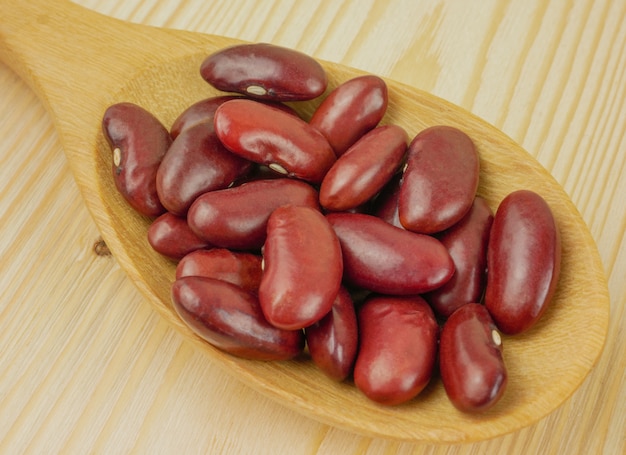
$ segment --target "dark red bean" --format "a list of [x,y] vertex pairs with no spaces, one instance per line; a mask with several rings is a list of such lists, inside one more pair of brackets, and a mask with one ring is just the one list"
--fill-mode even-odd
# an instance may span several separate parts
[[337,87],[322,101],[313,114],[309,123],[326,137],[334,150],[337,156],[343,155],[345,151],[367,132],[376,126],[382,119],[386,111],[388,103],[388,92],[386,83],[379,77],[372,75],[364,75],[348,80]]
[[292,330],[306,327],[318,321],[329,312],[340,288],[342,277],[342,257],[338,239],[324,216],[317,209],[301,206],[287,205],[280,207],[273,211],[267,223],[267,238],[263,248],[264,270],[259,289],[259,300],[266,319],[274,326]]
[[488,311],[482,304],[470,303],[460,307],[451,315],[444,325],[440,337],[439,367],[442,380],[446,393],[455,407],[464,412],[484,411],[495,405],[503,395],[507,385],[507,373],[502,354],[502,340]]
[[286,175],[319,184],[336,159],[334,153],[324,136],[301,119],[276,108],[250,100],[229,100],[217,109],[214,119],[215,130],[221,142],[234,153],[248,160],[265,165]]
[[200,123],[186,129],[176,138],[165,156],[157,173],[157,191],[162,204],[171,212],[180,216],[186,215],[188,209],[198,196],[207,192],[227,188],[235,181],[248,173],[252,167],[252,163],[229,151],[224,147],[215,134],[212,123]]
[[158,168],[172,141],[166,128],[155,116],[140,106],[130,103],[118,103],[108,107],[104,114],[102,124],[103,133],[113,152],[112,174],[116,187],[120,193],[137,212],[146,216],[153,217],[160,215],[166,211],[159,199],[156,187],[156,176]]
[[356,314],[354,304],[350,295],[346,289],[341,287],[330,312],[319,321],[310,326],[305,328],[305,337],[309,352],[314,363],[329,377],[337,381],[343,381],[351,374],[356,357],[358,345],[358,331]]
[[344,213],[331,213],[326,216],[341,243],[344,265],[344,275],[349,283],[378,293],[398,295],[418,294],[432,290],[446,283],[454,272],[454,265],[447,250],[440,241],[433,237],[415,233],[398,228],[372,215]]
[[316,190],[305,182],[286,178],[252,181],[236,187],[206,193],[198,197],[189,210],[187,218],[191,229],[200,237],[216,246],[242,250],[260,249],[265,241],[267,220],[276,208],[287,204],[302,205],[319,209],[318,194]]
[[175,120],[170,128],[170,134],[173,140],[184,130],[199,123],[213,123],[213,119],[215,111],[220,105],[229,100],[241,98],[240,96],[232,95],[225,95],[223,96],[217,96],[203,99],[191,105],[182,112]]
[[402,174],[398,173],[393,176],[373,201],[372,214],[397,227],[404,229],[404,227],[400,222],[398,212],[398,199],[400,188],[402,181]]
[[168,211],[183,217],[195,199],[200,195],[207,192],[229,187],[234,181],[248,173],[252,167],[252,163],[232,153],[224,147],[215,134],[212,124],[200,123],[186,129],[175,139],[161,163],[156,177],[158,195],[162,203]]
[[375,296],[369,298],[358,310],[358,320],[360,344],[354,369],[354,381],[357,388],[374,401],[387,405],[397,405],[413,399],[426,387],[432,376],[436,359],[438,328],[433,312],[426,302],[419,296],[401,297]]
[[487,248],[491,226],[493,221],[493,212],[484,199],[476,197],[471,209],[462,219],[450,228],[436,236],[448,250],[455,265],[455,272],[451,279],[441,287],[424,295],[424,296],[439,317],[446,318],[460,306],[469,303],[481,301],[485,289],[487,265]]
[[257,297],[233,284],[225,281],[203,277],[190,276],[178,279],[172,284],[172,299],[176,312],[187,325],[199,336],[217,348],[239,357],[258,360],[285,360],[297,356],[304,349],[304,335],[301,330],[295,331],[282,330],[271,325],[266,321],[261,311]]
[[[174,140],[183,130],[200,123],[209,123],[213,124],[213,120],[216,109],[225,102],[235,99],[241,99],[244,97],[237,95],[225,95],[207,98],[199,101],[193,104],[183,111],[173,123],[170,129],[170,135]],[[259,100],[259,102],[263,102],[280,109],[294,116],[298,116],[297,112],[289,106],[283,103]]]
[[182,258],[193,251],[212,247],[211,244],[199,238],[189,227],[185,218],[166,212],[158,217],[153,221],[148,229],[147,237],[150,244],[155,251],[171,259],[178,260]]
[[202,62],[200,70],[201,76],[215,88],[224,91],[241,93],[254,98],[282,101],[310,100],[323,94],[327,86],[327,76],[322,66],[313,57],[292,49],[265,43],[252,43],[232,46],[211,54]]
[[322,181],[319,194],[321,205],[328,210],[337,211],[348,210],[363,204],[379,192],[398,169],[406,151],[408,138],[406,131],[401,127],[394,125],[386,125],[375,128],[364,135],[340,157],[330,169]]
[[402,224],[406,229],[416,232],[429,234],[439,232],[450,227],[464,216],[472,205],[478,185],[479,173],[479,159],[477,151],[472,141],[464,132],[450,126],[434,126],[421,132],[412,140],[407,153],[407,163],[399,196],[399,217]]
[[561,251],[560,234],[551,210],[546,201],[537,193],[527,190],[519,190],[511,193],[502,200],[496,212],[491,230],[487,256],[488,271],[485,295],[485,304],[500,330],[507,334],[517,334],[530,329],[538,321],[545,311],[555,291],[560,271]]
[[262,274],[262,256],[244,252],[231,251],[223,248],[213,248],[206,250],[196,250],[184,256],[179,262],[176,269],[176,279],[188,276],[200,276],[218,279],[229,282],[238,286],[249,292],[257,294]]

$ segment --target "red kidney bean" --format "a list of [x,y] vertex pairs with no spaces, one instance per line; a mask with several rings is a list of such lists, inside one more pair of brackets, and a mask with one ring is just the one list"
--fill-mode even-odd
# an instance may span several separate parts
[[265,43],[252,43],[232,46],[211,54],[201,63],[200,75],[215,88],[224,91],[241,93],[254,98],[282,101],[291,101],[310,100],[323,94],[327,86],[327,76],[322,66],[313,57],[292,49]]
[[367,133],[345,152],[328,171],[321,184],[319,194],[321,205],[328,210],[337,211],[348,210],[363,204],[379,192],[398,169],[407,148],[408,136],[404,129],[395,125],[386,125],[375,128]]
[[398,228],[372,215],[344,213],[330,213],[326,216],[340,241],[344,264],[344,277],[352,284],[379,293],[395,295],[418,294],[432,290],[446,283],[454,272],[454,265],[447,250],[440,241],[431,236],[418,234]]
[[356,314],[354,304],[350,295],[345,288],[341,287],[333,304],[330,312],[319,321],[305,328],[305,339],[313,362],[330,378],[337,381],[343,381],[350,375],[355,362],[358,346],[358,331]]
[[223,248],[213,248],[205,250],[196,250],[184,256],[177,265],[176,272],[176,279],[188,276],[202,276],[226,281],[236,285],[249,292],[257,294],[262,274],[262,256],[244,252],[231,251]]
[[501,202],[496,212],[491,230],[487,253],[488,274],[484,302],[501,332],[512,335],[529,330],[538,321],[545,311],[555,291],[560,271],[561,249],[560,234],[551,210],[546,201],[538,194],[529,190],[517,190],[506,196]]
[[336,159],[334,153],[324,136],[299,118],[262,103],[243,99],[229,101],[221,105],[216,111],[214,119],[215,130],[220,141],[232,152],[254,162],[267,165],[271,168],[286,175],[319,184]]
[[373,201],[372,214],[379,218],[396,227],[404,229],[404,227],[400,222],[398,212],[398,197],[402,180],[402,173],[397,173],[390,180],[383,188]]
[[372,75],[364,75],[349,80],[336,87],[321,103],[312,115],[309,124],[321,132],[328,140],[334,150],[336,155],[340,156],[362,136],[377,125],[382,119],[386,111],[388,103],[388,92],[386,83],[379,77]]
[[162,203],[170,212],[182,216],[186,214],[193,201],[200,195],[207,192],[225,188],[232,185],[234,181],[248,173],[252,167],[252,163],[231,152],[224,147],[217,137],[211,124],[201,123],[184,130],[173,142],[162,161],[157,173],[156,179],[158,195]]
[[[183,130],[200,123],[212,123],[216,109],[225,102],[235,99],[244,99],[244,96],[234,95],[224,95],[207,98],[199,101],[193,104],[183,111],[173,123],[170,129],[170,135],[174,140]],[[298,116],[297,112],[289,106],[283,103],[267,101],[256,100],[280,109],[294,116]]]
[[476,303],[469,303],[458,308],[448,319],[443,326],[440,337],[439,354],[439,367],[442,380],[446,393],[455,407],[464,412],[484,411],[496,404],[504,393],[507,382],[507,373],[502,354],[502,342],[493,320],[484,306]]
[[199,196],[189,209],[187,219],[192,230],[200,237],[216,246],[241,250],[249,250],[260,249],[265,242],[267,221],[272,212],[278,207],[288,204],[308,206],[319,210],[318,194],[316,190],[305,182],[286,178],[250,181],[239,186],[210,192]]
[[178,260],[182,258],[193,251],[206,248],[211,248],[211,244],[199,238],[189,227],[185,218],[177,216],[169,212],[167,212],[154,219],[148,230],[147,236],[150,244],[155,251],[171,259]]
[[176,312],[187,325],[199,336],[217,348],[234,355],[245,358],[259,360],[283,360],[290,359],[301,353],[304,347],[304,335],[301,330],[295,331],[282,330],[271,325],[266,321],[262,313],[256,296],[229,282],[205,277],[190,276],[178,279],[172,284],[172,299]]
[[159,199],[156,187],[156,176],[158,168],[171,143],[169,133],[163,124],[153,115],[142,107],[132,103],[118,103],[108,107],[104,114],[102,124],[103,133],[113,152],[112,174],[116,187],[121,194],[137,212],[146,216],[155,217],[163,213],[165,209]]
[[407,163],[399,196],[399,218],[405,228],[412,231],[427,234],[439,232],[451,226],[462,218],[468,211],[475,197],[479,178],[479,159],[477,151],[472,141],[464,132],[450,126],[433,126],[419,133],[410,144],[407,154]]
[[264,271],[259,288],[259,298],[262,310],[267,320],[274,326],[292,330],[306,327],[318,321],[330,311],[340,288],[342,276],[342,257],[338,239],[324,216],[317,210],[310,207],[288,205],[277,208],[273,211],[267,222],[267,238],[263,248]]
[[441,287],[428,293],[423,296],[429,303],[437,315],[443,318],[449,317],[457,308],[466,303],[479,302],[483,295],[486,280],[487,260],[487,248],[491,226],[493,221],[493,212],[484,199],[477,196],[470,210],[459,222],[436,236],[448,250],[455,265],[455,272],[451,279]]
[[426,302],[419,296],[394,297],[390,296],[375,296],[370,298],[357,310],[360,344],[354,369],[354,380],[356,387],[372,400],[387,405],[397,405],[413,399],[425,388],[432,376],[436,359],[438,328],[433,312]]
[[241,96],[233,95],[225,95],[206,98],[194,103],[184,110],[175,120],[170,128],[170,134],[173,140],[184,130],[199,123],[213,123],[213,119],[215,111],[220,105],[229,100],[242,98]]

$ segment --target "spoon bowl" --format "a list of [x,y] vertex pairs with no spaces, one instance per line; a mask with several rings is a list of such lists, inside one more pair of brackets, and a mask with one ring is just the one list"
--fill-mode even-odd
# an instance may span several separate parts
[[[183,109],[203,98],[220,94],[199,77],[200,64],[208,54],[240,41],[227,38],[127,23],[92,12],[68,2],[0,0],[0,59],[14,69],[37,93],[52,117],[76,181],[87,206],[111,252],[150,304],[189,342],[232,375],[267,396],[292,409],[324,423],[367,436],[438,443],[467,442],[493,438],[531,425],[555,410],[576,391],[596,363],[604,345],[608,327],[609,303],[607,285],[596,246],[576,207],[553,177],[527,152],[499,130],[457,106],[409,86],[387,79],[390,106],[383,122],[403,126],[411,137],[430,125],[445,124],[462,129],[473,139],[479,152],[481,168],[479,193],[494,209],[509,192],[524,188],[538,192],[550,204],[561,232],[563,249],[561,277],[554,299],[537,325],[527,333],[513,337],[503,337],[504,355],[509,375],[508,389],[496,407],[477,416],[457,412],[448,399],[438,377],[414,400],[398,407],[384,407],[365,398],[350,381],[340,384],[329,379],[305,356],[285,362],[262,362],[235,358],[208,345],[183,324],[170,305],[170,289],[176,265],[149,248],[146,233],[150,220],[137,214],[116,191],[111,174],[111,151],[100,130],[103,111],[113,103],[127,101],[141,105],[157,116],[168,128]],[[329,62],[321,62],[329,77],[329,89],[364,72]],[[309,117],[320,100],[292,104],[305,119]]]

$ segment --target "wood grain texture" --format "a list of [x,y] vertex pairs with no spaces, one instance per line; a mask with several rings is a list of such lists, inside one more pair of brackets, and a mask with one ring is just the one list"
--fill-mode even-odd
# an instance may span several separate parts
[[459,2],[187,2],[184,6],[146,1],[81,3],[107,14],[139,22],[222,34],[254,41],[270,41],[298,48],[318,57],[358,67],[430,91],[468,109],[502,129],[539,159],[565,188],[584,217],[598,245],[609,283],[612,300],[609,338],[599,364],[581,388],[564,406],[536,425],[507,436],[474,445],[433,446],[407,444],[364,438],[304,418],[266,399],[226,375],[171,330],[141,298],[112,258],[95,257],[91,248],[98,235],[79,198],[53,128],[39,101],[7,68],[1,67],[0,130],[3,134],[1,175],[0,321],[0,452],[119,452],[197,453],[624,453],[625,414],[624,283],[624,194],[625,66],[625,6],[620,2],[492,2],[474,6]]

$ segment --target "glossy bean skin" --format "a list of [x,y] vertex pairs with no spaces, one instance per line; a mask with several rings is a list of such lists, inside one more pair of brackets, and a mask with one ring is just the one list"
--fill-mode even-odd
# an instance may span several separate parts
[[450,400],[456,408],[464,412],[475,412],[484,411],[494,406],[503,395],[507,384],[507,372],[502,353],[502,340],[490,315],[485,306],[475,303],[469,303],[458,308],[448,319],[443,326],[440,337],[439,356],[439,365],[440,373],[445,390]]
[[449,126],[434,126],[420,132],[412,141],[407,152],[407,162],[398,201],[399,217],[401,222],[406,229],[416,232],[430,234],[440,232],[448,228],[458,221],[467,213],[473,202],[478,185],[480,165],[477,151],[472,141],[464,132]]
[[264,43],[251,43],[232,46],[216,52],[207,57],[201,64],[200,75],[214,87],[223,91],[241,93],[253,98],[280,101],[295,101],[310,100],[323,94],[327,86],[327,76],[322,66],[312,57],[298,51],[280,46]]
[[406,152],[408,136],[404,129],[396,125],[385,125],[373,129],[367,133],[345,152],[328,171],[321,184],[319,194],[321,205],[328,210],[335,211],[344,211],[360,206],[369,200],[380,191],[398,169]]
[[161,202],[167,210],[180,216],[184,216],[193,202],[199,195],[211,191],[227,188],[235,181],[248,173],[251,169],[252,163],[232,153],[224,147],[215,134],[212,124],[200,123],[186,129],[174,140],[162,161],[156,176],[157,190]]
[[367,299],[358,311],[358,324],[360,332],[360,345],[354,369],[354,380],[356,387],[372,400],[385,405],[398,405],[414,398],[426,387],[432,376],[436,359],[438,328],[433,312],[426,302],[420,296],[374,296]]
[[103,133],[113,152],[112,174],[116,187],[120,193],[137,212],[148,217],[157,217],[166,211],[159,199],[156,187],[156,175],[161,162],[167,151],[172,141],[168,131],[162,123],[152,114],[140,106],[132,103],[118,103],[108,107],[103,116],[102,125]]
[[[181,113],[173,123],[170,129],[170,134],[173,140],[184,130],[199,123],[212,123],[216,109],[225,102],[235,99],[243,99],[244,97],[240,95],[222,95],[203,99],[191,105]],[[297,112],[288,105],[278,102],[264,101],[270,105],[280,109],[294,116],[298,116]]]
[[199,123],[213,123],[213,118],[216,110],[220,105],[229,100],[242,98],[238,95],[224,95],[206,98],[194,103],[188,107],[175,119],[170,128],[170,134],[173,140],[184,130]]
[[338,157],[344,154],[347,150],[352,145],[367,132],[376,126],[382,119],[387,109],[388,101],[388,92],[386,83],[380,77],[372,75],[365,75],[353,78],[341,84],[328,94],[315,111],[310,119],[309,124],[321,132],[328,140]]
[[231,188],[209,192],[198,197],[189,209],[187,219],[192,230],[199,236],[215,246],[240,250],[256,250],[262,247],[266,238],[266,226],[270,215],[276,208],[287,204],[302,205],[319,209],[318,194],[316,190],[305,182],[286,178],[252,181]]
[[148,230],[147,237],[150,244],[155,251],[173,260],[178,260],[192,252],[198,250],[212,247],[211,244],[199,238],[189,227],[185,218],[177,216],[169,212],[166,212],[153,220]]
[[348,283],[382,294],[399,295],[419,294],[435,289],[448,281],[454,272],[454,265],[447,250],[440,241],[431,236],[413,233],[396,227],[372,215],[347,213],[331,213],[326,216],[340,241],[344,264],[344,276]]
[[469,212],[458,222],[450,228],[436,236],[448,250],[455,265],[455,272],[451,279],[441,287],[423,296],[429,303],[437,315],[444,319],[448,317],[460,306],[469,303],[481,301],[485,289],[487,265],[487,249],[490,231],[493,221],[493,213],[486,201],[482,198],[476,197]]
[[171,291],[174,308],[182,320],[199,336],[217,348],[236,356],[256,360],[283,360],[290,359],[301,353],[304,347],[304,335],[302,331],[290,331],[279,329],[269,324],[263,316],[256,296],[229,282],[205,277],[190,276],[175,280]]
[[324,136],[301,119],[271,106],[253,101],[241,99],[229,101],[221,105],[216,111],[214,119],[215,130],[219,139],[227,149],[248,160],[277,169],[286,175],[314,183],[320,183],[328,170],[336,160],[335,154]]
[[341,287],[329,313],[316,323],[305,328],[305,338],[312,360],[328,377],[339,382],[343,381],[351,374],[356,357],[358,346],[358,332],[356,312],[352,298],[345,288]]
[[286,205],[274,210],[267,221],[267,236],[263,249],[264,270],[259,289],[259,298],[262,310],[267,320],[274,326],[290,330],[304,328],[318,321],[330,312],[341,285],[343,266],[341,251],[338,239],[324,216],[316,209],[304,206]]
[[184,256],[176,266],[176,279],[188,276],[199,276],[217,279],[229,282],[236,285],[249,292],[257,294],[262,274],[262,257],[256,254],[233,251],[223,248],[211,248],[213,249],[196,250]]
[[392,225],[399,228],[404,229],[404,227],[399,220],[398,207],[398,198],[402,180],[402,173],[396,173],[383,188],[373,201],[372,214]]
[[501,202],[496,212],[490,234],[487,254],[488,274],[484,302],[501,332],[511,335],[522,333],[534,326],[544,313],[556,289],[560,272],[561,254],[561,244],[559,230],[549,205],[539,194],[529,190],[517,190],[506,196]]

